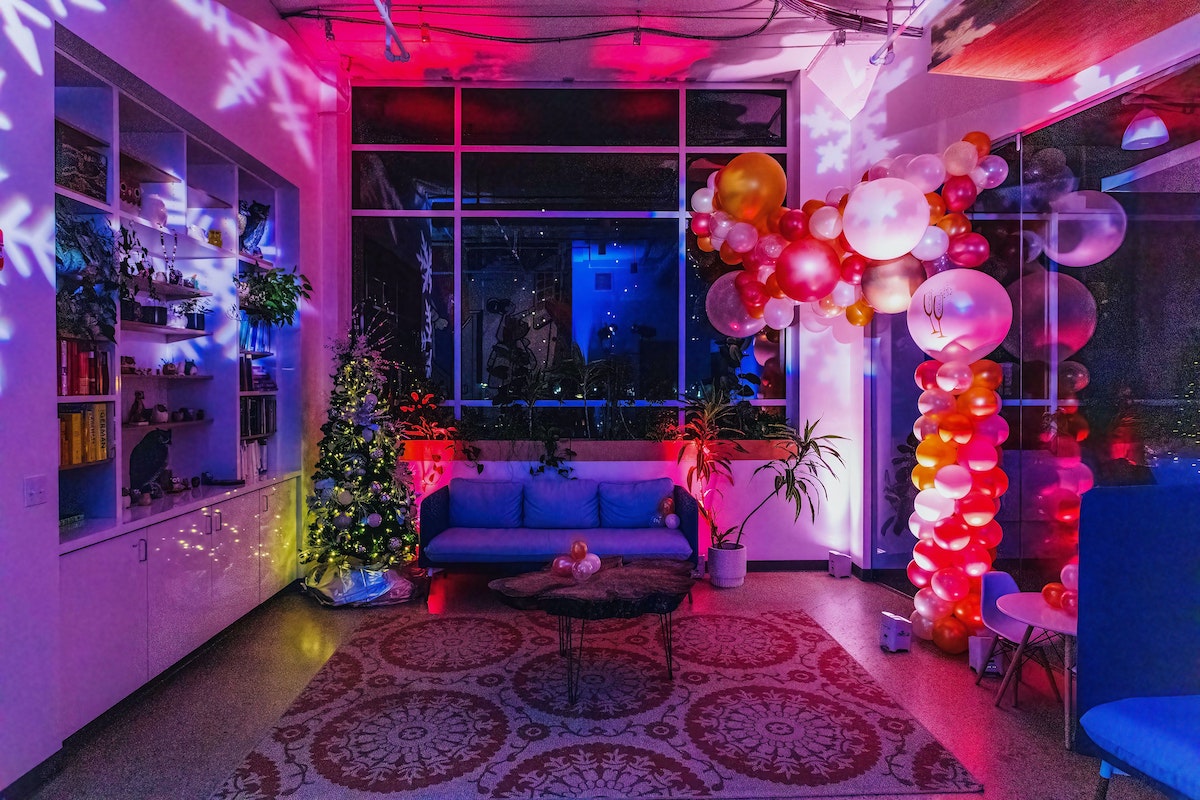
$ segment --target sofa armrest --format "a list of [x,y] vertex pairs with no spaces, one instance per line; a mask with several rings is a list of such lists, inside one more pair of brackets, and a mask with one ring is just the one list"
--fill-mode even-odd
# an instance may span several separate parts
[[692,549],[692,556],[689,560],[693,564],[698,564],[698,542],[699,520],[698,506],[696,501],[683,486],[674,485],[673,496],[676,515],[680,517],[680,531],[686,538]]
[[430,566],[425,557],[426,546],[430,541],[449,527],[449,486],[445,486],[424,497],[420,504],[420,519],[418,562],[420,566]]

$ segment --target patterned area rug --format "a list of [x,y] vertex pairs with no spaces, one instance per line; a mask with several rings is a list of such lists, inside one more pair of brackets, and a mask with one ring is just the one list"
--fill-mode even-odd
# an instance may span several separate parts
[[337,652],[214,798],[585,798],[794,798],[842,795],[895,795],[978,791],[982,788],[953,756],[887,694],[819,625],[801,611],[765,612],[753,617],[689,613],[681,608],[674,620],[675,680],[668,680],[658,617],[588,623],[577,705],[567,706],[565,662],[558,652],[556,619],[538,612],[467,616],[401,617],[361,629]]

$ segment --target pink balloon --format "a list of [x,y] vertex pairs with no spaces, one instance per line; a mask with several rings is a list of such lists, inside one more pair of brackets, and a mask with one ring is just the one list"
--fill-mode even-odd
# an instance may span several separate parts
[[737,221],[725,211],[713,211],[711,217],[712,221],[710,237],[724,241]]
[[952,394],[958,394],[971,387],[974,377],[974,373],[969,364],[962,361],[952,361],[941,365],[937,371],[936,379],[939,388]]
[[1007,162],[1000,156],[991,154],[981,158],[976,168],[984,174],[984,180],[981,185],[981,189],[990,189],[999,186],[1006,180],[1009,170]]
[[914,610],[909,618],[912,625],[912,631],[913,635],[920,639],[927,641],[931,641],[933,637],[932,633],[934,621],[927,618],[922,615],[918,611]]
[[947,498],[935,489],[925,489],[918,493],[914,501],[915,512],[923,519],[933,522],[951,515],[955,512],[955,499]]
[[843,214],[843,232],[847,241],[855,251],[870,259],[884,261],[897,258],[910,252],[921,240],[929,224],[929,206],[923,192],[907,180],[886,177],[860,184],[851,192]]
[[1066,589],[1073,591],[1078,591],[1078,585],[1079,569],[1077,563],[1069,563],[1063,567],[1060,573],[1060,579]]
[[830,296],[834,303],[843,307],[849,306],[857,301],[859,291],[856,285],[848,283],[843,280],[839,280],[832,291]]
[[924,282],[913,298],[907,316],[909,331],[917,345],[930,356],[944,362],[955,361],[972,362],[987,355],[1006,338],[1012,321],[1012,301],[1006,291],[995,279],[984,273],[966,269],[952,269],[934,275]]
[[979,435],[977,429],[977,435],[973,436],[971,440],[960,446],[958,450],[958,464],[972,471],[983,472],[991,469],[997,466],[999,462],[999,455],[995,445],[986,438]]
[[876,180],[891,176],[891,169],[894,159],[886,157],[879,160],[868,169],[868,180]]
[[706,311],[710,324],[724,335],[740,338],[749,337],[759,332],[766,324],[764,320],[752,317],[747,311],[734,282],[737,275],[745,273],[739,271],[723,274],[709,288],[705,303]]
[[748,222],[736,222],[731,229],[726,240],[732,250],[738,253],[747,253],[754,249],[758,239],[757,229]]
[[839,185],[830,190],[827,194],[825,200],[828,205],[833,206],[838,206],[842,200],[850,191],[848,187]]
[[918,591],[914,598],[914,606],[917,613],[928,620],[935,621],[950,615],[953,611],[953,602],[938,595],[932,588],[926,587]]
[[755,256],[761,261],[765,262],[769,261],[774,262],[779,256],[788,243],[784,237],[778,234],[770,233],[759,237],[756,245],[754,251]]
[[998,448],[1008,439],[1010,431],[1009,425],[1005,419],[998,414],[985,417],[977,421],[974,439],[983,438]]
[[970,491],[973,481],[970,471],[962,466],[954,464],[941,467],[935,474],[934,481],[937,491],[948,498],[957,499],[963,497]]
[[714,191],[707,187],[696,190],[691,197],[691,208],[698,213],[708,214],[713,212],[714,208]]
[[[1037,270],[1025,275],[1008,287],[1007,292],[1013,307],[1020,309],[1020,318],[1003,340],[1004,349],[1025,361],[1039,360],[1049,362],[1052,358],[1060,362],[1069,358],[1087,343],[1095,332],[1097,321],[1097,306],[1094,298],[1082,283],[1066,274]],[[1045,324],[1050,297],[1057,297],[1057,330]]]
[[[923,195],[934,191],[944,182],[946,174],[944,163],[939,156],[931,154],[923,154],[917,156],[910,161],[904,171],[904,178],[915,186]],[[926,221],[928,224],[928,212],[926,212]]]
[[914,511],[910,516],[908,523],[910,531],[917,539],[927,539],[932,538],[935,527],[935,523],[924,519]]
[[971,232],[950,238],[946,254],[955,263],[964,267],[973,268],[981,266],[990,255],[990,246],[986,238],[976,232]]
[[931,580],[931,590],[941,599],[952,603],[960,600],[970,592],[970,581],[965,571],[960,567],[953,567],[945,567],[935,572]]
[[795,317],[795,302],[786,298],[772,298],[766,301],[763,312],[763,319],[766,325],[775,330],[781,330],[791,325]]
[[928,226],[920,241],[912,250],[912,255],[923,261],[932,261],[945,254],[949,245],[949,237],[945,230],[937,226]]
[[569,556],[561,555],[553,559],[551,567],[551,572],[556,575],[563,576],[568,576],[572,574],[572,568],[575,562]]
[[814,239],[801,239],[788,245],[779,256],[775,275],[780,287],[789,297],[801,302],[813,302],[828,295],[841,277],[840,262],[830,246]]
[[922,414],[938,414],[947,412],[956,408],[956,401],[953,395],[939,387],[922,392],[918,399],[918,408]]

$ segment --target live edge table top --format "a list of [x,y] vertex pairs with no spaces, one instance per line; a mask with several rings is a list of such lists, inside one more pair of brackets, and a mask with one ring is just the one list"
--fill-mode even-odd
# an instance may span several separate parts
[[543,610],[552,615],[589,620],[638,617],[644,614],[671,614],[691,590],[695,582],[690,562],[656,559],[639,560],[625,563],[619,558],[602,559],[602,568],[584,582],[576,582],[573,577],[554,575],[548,569],[491,581],[488,586],[498,593],[506,604],[521,610]]

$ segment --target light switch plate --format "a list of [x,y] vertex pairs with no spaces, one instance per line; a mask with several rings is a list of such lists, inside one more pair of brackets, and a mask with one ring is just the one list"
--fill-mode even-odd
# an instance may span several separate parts
[[24,478],[23,489],[24,503],[26,507],[29,507],[46,503],[48,499],[48,480],[46,474],[29,476]]

